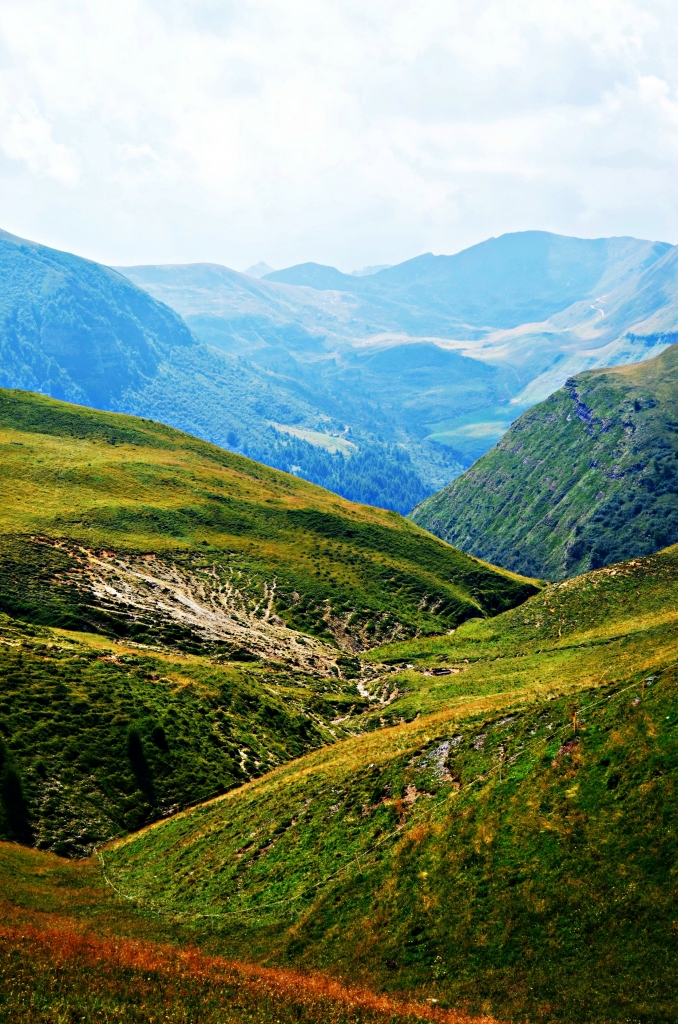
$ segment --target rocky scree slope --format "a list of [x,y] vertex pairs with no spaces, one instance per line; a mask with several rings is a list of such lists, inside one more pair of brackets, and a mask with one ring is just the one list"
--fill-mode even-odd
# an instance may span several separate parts
[[675,344],[653,359],[634,365],[587,372],[570,379],[562,389],[518,419],[500,442],[466,473],[413,511],[412,520],[470,553],[518,571],[554,580],[657,550],[678,540],[678,348]]

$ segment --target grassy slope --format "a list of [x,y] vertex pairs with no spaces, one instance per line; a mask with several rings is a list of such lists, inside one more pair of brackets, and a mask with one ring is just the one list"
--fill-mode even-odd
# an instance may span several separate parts
[[[0,517],[0,747],[0,837],[30,841],[57,852],[82,855],[103,841],[186,804],[224,790],[346,733],[342,720],[368,703],[355,686],[361,668],[352,651],[388,636],[442,630],[462,619],[502,608],[534,591],[533,585],[464,556],[394,514],[355,505],[297,479],[271,470],[155,423],[83,409],[25,393],[0,392],[0,462],[4,499]],[[154,575],[143,607],[134,585],[141,565]],[[200,617],[226,631],[202,630]],[[222,603],[236,587],[238,602]],[[137,575],[122,570],[131,558]]]
[[423,1004],[403,1003],[362,988],[345,987],[321,975],[271,969],[226,960],[208,949],[195,949],[195,935],[184,928],[142,917],[117,901],[110,889],[105,889],[93,864],[60,861],[54,856],[0,843],[0,883],[2,919],[0,926],[0,1018],[13,1024],[50,1024],[92,1020],[123,1024],[147,1024],[151,1021],[217,1024],[241,1022],[323,1024],[404,1024],[419,1019],[447,1024],[493,1024],[486,1018],[473,1020]]
[[677,736],[678,549],[558,585],[489,623],[467,622],[451,636],[396,645],[372,654],[381,660],[419,659],[428,670],[447,666],[460,672],[438,678],[408,669],[384,677],[405,693],[380,711],[405,720],[308,755],[255,782],[113,845],[102,855],[105,875],[143,911],[213,929],[222,949],[234,954],[246,949],[269,962],[324,967],[351,978],[362,976],[393,990],[409,991],[513,1019],[589,1021],[675,1021],[676,915],[675,845]]
[[[0,835],[72,856],[88,855],[93,846],[196,801],[231,788],[313,748],[345,735],[345,727],[332,721],[368,703],[357,693],[354,680],[287,671],[276,664],[220,664],[206,657],[157,652],[76,633],[28,626],[2,615],[0,625]],[[13,791],[6,771],[18,775],[20,792]]]
[[[157,423],[70,406],[34,394],[0,392],[0,467],[5,498],[0,515],[0,525],[5,536],[63,538],[92,549],[161,554],[174,560],[191,557],[191,564],[217,564],[236,569],[253,594],[260,594],[264,579],[277,582],[276,612],[293,627],[333,639],[328,619],[335,616],[363,627],[373,642],[396,627],[406,631],[440,631],[468,617],[499,612],[534,592],[533,584],[483,564],[447,546],[394,513],[353,504],[294,477],[266,468]],[[27,619],[41,617],[55,569],[49,565],[33,596],[30,590],[38,565],[22,578],[21,564],[27,556],[23,549],[19,557],[9,560],[0,599],[9,615],[19,609]],[[59,591],[48,623],[74,627],[91,623],[64,598],[63,618],[58,619]]]
[[416,522],[469,552],[516,570],[555,580],[626,558],[650,553],[678,539],[678,348],[674,346],[644,363],[584,373],[567,382],[565,387],[519,418],[497,446],[479,460],[468,472],[418,507],[411,516]]

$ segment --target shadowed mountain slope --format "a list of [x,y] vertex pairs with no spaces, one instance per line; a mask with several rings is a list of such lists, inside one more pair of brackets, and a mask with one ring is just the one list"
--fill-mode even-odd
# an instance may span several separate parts
[[629,557],[646,554],[678,540],[678,346],[674,345],[658,356],[641,364],[587,372],[569,380],[563,388],[518,419],[498,444],[461,477],[413,510],[413,520],[469,552],[514,569],[554,580]]
[[179,316],[168,307],[160,304],[123,276],[98,264],[0,232],[0,381],[5,385],[41,390],[57,397],[106,407],[121,402],[128,391],[137,389],[153,377],[172,348],[189,349],[197,344]]

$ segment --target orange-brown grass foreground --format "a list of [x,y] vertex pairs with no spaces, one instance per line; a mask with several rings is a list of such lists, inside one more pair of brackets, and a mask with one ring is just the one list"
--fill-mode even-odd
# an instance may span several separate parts
[[[25,850],[38,884],[20,884],[17,903],[0,903],[0,1020],[5,1024],[72,1024],[91,1021],[130,1024],[202,1024],[244,1022],[348,1024],[426,1020],[443,1024],[494,1024],[490,1017],[475,1017],[431,1005],[401,1001],[360,988],[347,987],[323,975],[264,967],[223,958],[186,946],[135,938],[127,934],[98,934],[91,926],[106,926],[106,917],[77,918],[52,911],[54,904],[63,904],[65,893],[42,887],[46,872],[35,869],[41,855]],[[68,879],[69,869],[61,877],[53,871],[57,859],[50,856],[48,870],[55,886],[70,889],[69,883],[76,882],[71,894],[76,915],[86,914],[91,908],[91,879]],[[122,931],[148,930],[149,922],[117,918]],[[24,851],[1,844],[15,866]],[[36,909],[36,901],[45,903],[45,909]]]

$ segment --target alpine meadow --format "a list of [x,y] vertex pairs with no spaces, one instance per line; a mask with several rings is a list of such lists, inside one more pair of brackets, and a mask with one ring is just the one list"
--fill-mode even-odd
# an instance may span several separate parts
[[0,1024],[678,1024],[678,194],[676,159],[678,14],[662,0],[511,4],[504,0],[383,4],[207,0],[5,3],[0,5],[0,256]]

